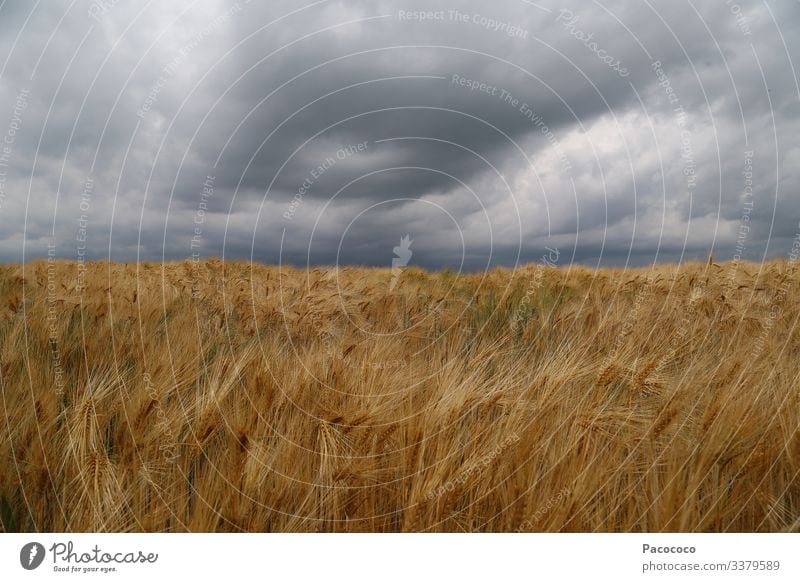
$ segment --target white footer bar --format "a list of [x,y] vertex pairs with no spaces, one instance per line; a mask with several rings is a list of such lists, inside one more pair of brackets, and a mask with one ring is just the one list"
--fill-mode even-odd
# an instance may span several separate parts
[[151,580],[181,579],[227,581],[252,580],[345,580],[349,581],[470,580],[699,580],[800,581],[800,537],[796,534],[1,534],[0,539],[0,580]]

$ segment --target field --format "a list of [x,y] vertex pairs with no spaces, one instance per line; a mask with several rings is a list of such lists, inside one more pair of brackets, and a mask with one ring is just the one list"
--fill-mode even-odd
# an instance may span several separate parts
[[0,515],[4,531],[278,531],[283,532],[514,531],[800,531],[800,303],[800,276],[791,260],[760,264],[703,262],[623,270],[535,265],[472,274],[346,267],[302,269],[210,260],[196,262],[123,264],[46,261],[0,267]]

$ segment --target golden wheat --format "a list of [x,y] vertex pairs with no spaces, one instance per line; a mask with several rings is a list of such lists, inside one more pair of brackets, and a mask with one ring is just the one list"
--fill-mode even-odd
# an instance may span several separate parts
[[5,531],[797,531],[800,527],[799,276],[791,263],[661,265],[639,270],[528,266],[467,275],[407,268],[393,287],[391,269],[274,267],[210,260],[201,262],[122,264],[43,261],[0,267],[0,387],[2,394],[0,518]]

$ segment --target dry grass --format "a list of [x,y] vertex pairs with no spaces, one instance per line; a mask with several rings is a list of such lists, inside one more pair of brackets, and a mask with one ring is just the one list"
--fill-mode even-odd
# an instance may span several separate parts
[[38,531],[796,531],[800,530],[800,395],[798,377],[800,277],[786,261],[741,265],[691,264],[625,271],[531,266],[472,275],[405,270],[395,290],[388,290],[392,271],[354,268],[301,270],[208,260],[200,263],[122,264],[47,262],[0,267],[0,387],[2,391],[0,515],[5,530]]

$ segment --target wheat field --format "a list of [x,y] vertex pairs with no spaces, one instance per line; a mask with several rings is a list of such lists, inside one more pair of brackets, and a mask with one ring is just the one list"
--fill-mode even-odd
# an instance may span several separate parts
[[393,284],[391,269],[277,267],[211,259],[159,264],[84,263],[49,260],[0,267],[0,388],[2,392],[0,514],[5,531],[160,531],[393,532],[800,531],[799,275],[789,260],[761,264],[700,262],[622,270],[536,264],[472,274],[406,268]]

